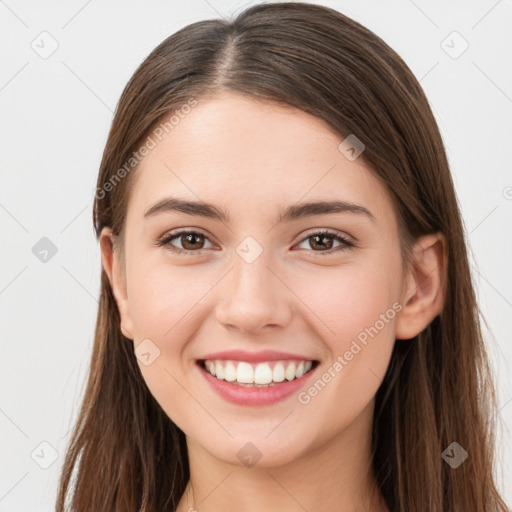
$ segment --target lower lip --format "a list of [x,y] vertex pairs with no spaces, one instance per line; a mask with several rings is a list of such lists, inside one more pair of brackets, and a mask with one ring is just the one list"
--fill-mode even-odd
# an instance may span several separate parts
[[227,381],[218,379],[205,370],[199,363],[198,366],[201,373],[210,387],[224,399],[235,404],[252,406],[272,404],[283,400],[301,388],[315,371],[316,367],[313,368],[303,376],[294,380],[281,383],[274,386],[264,387],[250,387],[240,386]]

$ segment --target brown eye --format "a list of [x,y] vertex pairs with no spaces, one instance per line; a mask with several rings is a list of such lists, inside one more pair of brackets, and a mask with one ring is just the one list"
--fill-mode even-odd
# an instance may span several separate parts
[[[180,240],[184,249],[190,250],[191,249],[201,249],[204,243],[204,236],[200,234],[192,233],[188,233],[190,234],[181,235]],[[199,244],[201,247],[198,247]]]
[[309,241],[311,246],[313,248],[327,249],[331,249],[333,245],[333,238],[332,236],[320,235],[315,235],[309,238],[313,241]]
[[[356,246],[355,244],[339,234],[326,231],[312,233],[301,242],[301,244],[309,240],[308,245],[314,252],[322,254],[329,254],[351,248]],[[340,245],[333,247],[334,242],[339,242]]]
[[[157,245],[162,246],[167,246],[172,251],[178,253],[191,254],[199,252],[206,247],[204,245],[208,239],[206,236],[198,232],[192,231],[181,231],[176,233],[171,233],[158,242]],[[181,244],[181,247],[177,246],[172,242],[176,240]]]

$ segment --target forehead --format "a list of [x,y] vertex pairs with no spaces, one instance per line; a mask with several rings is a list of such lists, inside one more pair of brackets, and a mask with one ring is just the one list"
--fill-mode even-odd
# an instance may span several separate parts
[[293,107],[247,98],[237,94],[226,94],[210,98],[198,98],[197,105],[181,118],[168,132],[153,138],[155,144],[138,166],[128,209],[141,217],[149,206],[167,195],[172,195],[215,203],[236,215],[267,211],[304,200],[324,200],[341,199],[366,205],[378,218],[392,215],[390,198],[385,188],[361,158],[351,161],[337,148],[344,139],[330,128],[325,121]]

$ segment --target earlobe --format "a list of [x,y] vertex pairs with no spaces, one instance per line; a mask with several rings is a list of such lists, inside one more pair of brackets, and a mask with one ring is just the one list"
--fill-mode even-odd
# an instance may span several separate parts
[[129,307],[127,293],[126,281],[120,260],[120,255],[116,253],[114,247],[115,237],[112,232],[111,228],[104,227],[100,235],[100,243],[102,263],[104,269],[108,277],[110,284],[119,312],[121,320],[120,328],[124,336],[133,340],[132,332],[133,332],[131,317]]
[[407,283],[402,299],[403,307],[398,316],[395,326],[395,339],[410,339],[422,332],[443,309],[446,292],[448,248],[445,236],[441,232],[420,237],[414,247],[412,268],[407,277]]

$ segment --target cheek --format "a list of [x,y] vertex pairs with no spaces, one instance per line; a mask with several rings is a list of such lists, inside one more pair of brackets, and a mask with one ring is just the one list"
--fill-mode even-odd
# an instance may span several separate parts
[[188,391],[191,360],[187,355],[187,348],[200,324],[195,317],[201,310],[201,299],[215,282],[198,279],[198,271],[192,267],[172,267],[166,264],[154,263],[139,266],[139,270],[133,272],[131,276],[132,281],[130,305],[134,328],[134,349],[146,343],[150,352],[154,351],[156,357],[147,367],[139,358],[138,363],[144,380],[150,392],[172,421],[182,429],[190,429],[191,418],[204,414],[199,404],[192,399]]
[[[304,272],[293,281],[293,290],[310,311],[308,316],[318,324],[318,330],[328,342],[330,349],[344,350],[348,341],[359,336],[364,339],[364,333],[377,323],[378,331],[385,331],[387,335],[396,313],[392,306],[398,295],[394,269],[382,266],[357,265],[333,268],[320,268],[314,272]],[[386,316],[388,321],[382,324],[382,315]]]
[[395,341],[395,319],[401,305],[396,301],[397,293],[396,268],[390,265],[368,265],[339,267],[335,269],[324,269],[310,276],[302,275],[298,294],[313,312],[309,316],[316,326],[315,330],[320,333],[329,357],[324,363],[316,386],[310,390],[306,389],[301,403],[316,402],[314,407],[329,408],[329,404],[338,402],[344,406],[334,416],[338,421],[355,416],[365,404],[369,402],[376,392],[386,371]]
[[147,337],[168,345],[171,340],[183,339],[185,334],[183,330],[194,325],[193,317],[200,308],[200,301],[215,284],[216,280],[212,275],[211,279],[206,275],[200,278],[196,267],[192,265],[178,267],[164,264],[160,262],[141,266],[139,271],[132,273],[129,301],[130,310],[134,325],[134,337],[141,339]]

